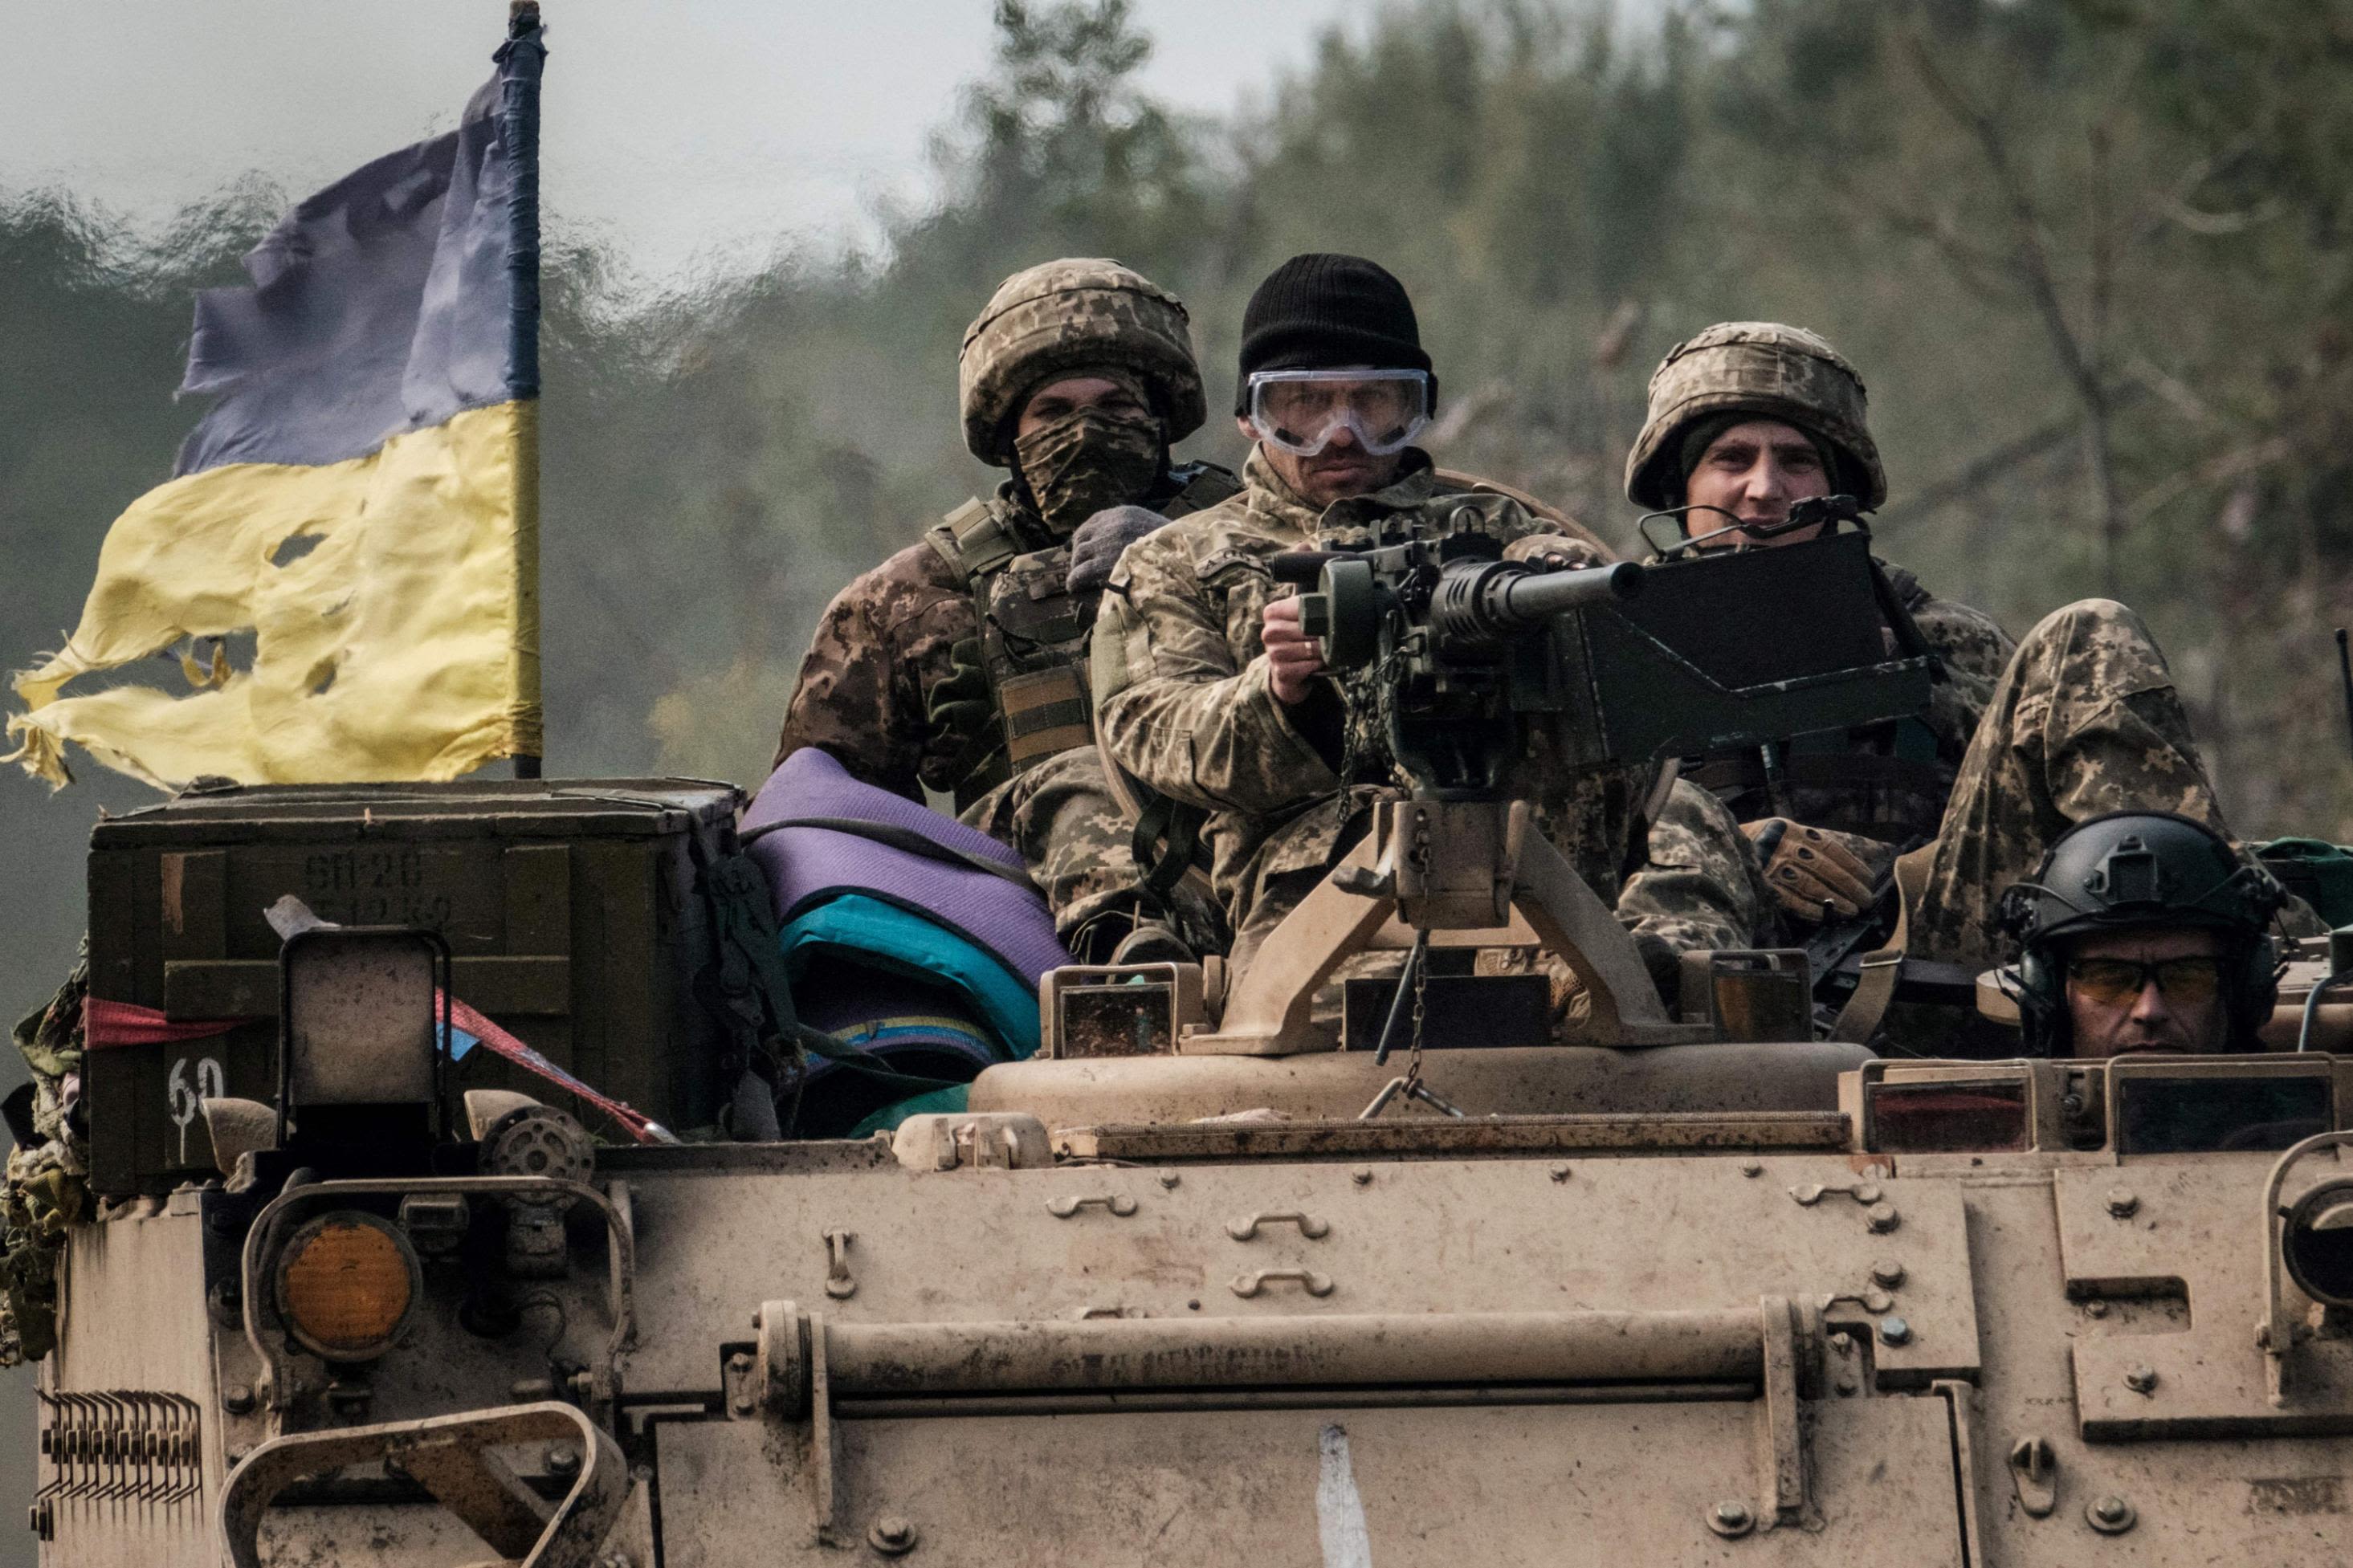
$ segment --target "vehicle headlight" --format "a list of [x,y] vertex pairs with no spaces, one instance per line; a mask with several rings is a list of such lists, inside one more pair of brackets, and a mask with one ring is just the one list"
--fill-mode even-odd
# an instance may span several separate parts
[[294,1339],[305,1348],[332,1362],[372,1360],[391,1349],[411,1315],[421,1290],[421,1272],[413,1247],[392,1223],[369,1213],[343,1209],[315,1217],[298,1228],[280,1250],[273,1271],[279,1314]]

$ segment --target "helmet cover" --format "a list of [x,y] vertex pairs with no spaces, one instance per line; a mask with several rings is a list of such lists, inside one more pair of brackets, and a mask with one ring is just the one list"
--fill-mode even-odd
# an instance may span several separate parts
[[1820,336],[1802,328],[1770,322],[1719,322],[1670,350],[1650,380],[1647,420],[1628,458],[1624,491],[1635,504],[1656,510],[1676,504],[1683,476],[1675,472],[1682,434],[1694,420],[1721,412],[1739,412],[1790,424],[1825,441],[1843,458],[1834,482],[1852,489],[1867,509],[1883,505],[1887,488],[1881,459],[1867,427],[1866,389],[1856,370]]
[[1091,366],[1119,365],[1139,374],[1152,391],[1166,442],[1172,445],[1200,427],[1207,416],[1205,392],[1191,344],[1187,314],[1180,300],[1132,269],[1108,258],[1063,258],[1024,269],[1004,281],[965,333],[958,359],[960,412],[965,445],[980,460],[1000,468],[1011,464],[1010,429],[1024,400],[1043,383],[1060,374]]

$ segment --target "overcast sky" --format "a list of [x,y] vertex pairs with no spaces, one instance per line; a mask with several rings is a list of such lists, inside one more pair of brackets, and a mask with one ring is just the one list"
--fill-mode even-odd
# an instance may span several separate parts
[[[543,103],[545,198],[556,221],[593,226],[651,279],[696,265],[759,258],[784,238],[825,246],[865,231],[880,199],[919,200],[924,188],[923,137],[952,113],[957,89],[988,67],[991,0],[545,0],[551,53]],[[148,223],[255,170],[297,196],[395,147],[450,126],[503,33],[504,0],[5,0],[0,6],[0,190],[51,185]],[[1157,44],[1145,78],[1149,90],[1187,109],[1219,112],[1309,59],[1317,34],[1331,24],[1361,25],[1374,0],[1137,0],[1136,13]]]

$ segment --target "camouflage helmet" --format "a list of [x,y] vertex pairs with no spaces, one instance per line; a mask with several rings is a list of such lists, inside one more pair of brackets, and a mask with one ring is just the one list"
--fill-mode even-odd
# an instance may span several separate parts
[[1628,460],[1624,483],[1628,499],[1648,510],[1677,505],[1683,476],[1675,472],[1682,436],[1693,421],[1716,413],[1745,413],[1793,424],[1832,447],[1842,459],[1834,484],[1852,488],[1867,508],[1885,503],[1885,473],[1868,429],[1865,386],[1852,366],[1820,336],[1804,329],[1773,322],[1725,322],[1713,326],[1670,350],[1650,381],[1648,417]]
[[982,461],[1003,468],[1011,462],[1008,429],[1024,398],[1045,380],[1061,372],[1090,365],[1118,364],[1138,373],[1150,389],[1171,445],[1202,426],[1207,412],[1204,387],[1191,346],[1187,312],[1176,296],[1109,258],[1062,258],[1030,268],[1008,278],[966,331],[959,354],[959,399],[965,445]]

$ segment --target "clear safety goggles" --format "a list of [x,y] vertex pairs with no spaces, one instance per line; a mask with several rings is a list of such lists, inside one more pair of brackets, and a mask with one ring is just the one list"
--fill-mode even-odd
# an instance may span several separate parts
[[1293,455],[1312,456],[1324,451],[1343,426],[1351,432],[1357,446],[1372,455],[1387,456],[1403,449],[1429,423],[1430,375],[1419,370],[1272,370],[1254,373],[1250,379],[1249,419],[1259,438]]

